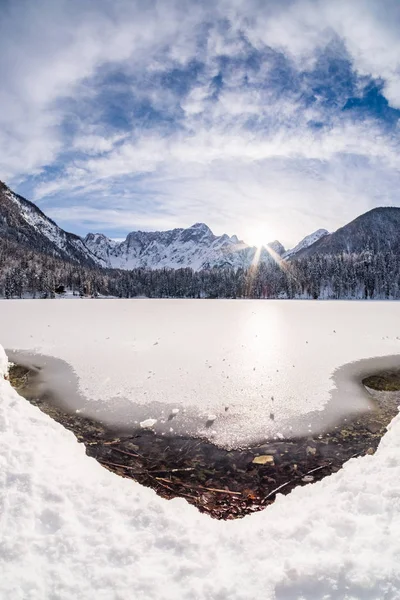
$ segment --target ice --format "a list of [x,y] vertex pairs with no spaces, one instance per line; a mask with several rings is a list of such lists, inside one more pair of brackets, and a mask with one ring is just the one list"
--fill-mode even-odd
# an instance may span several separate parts
[[153,426],[157,423],[157,419],[152,419],[150,418],[140,422],[140,427],[145,428],[153,428]]
[[[293,435],[308,432],[311,418],[302,419],[331,405],[330,418],[338,418],[350,411],[368,408],[366,395],[359,383],[361,372],[355,361],[397,355],[400,349],[400,307],[399,303],[340,301],[152,300],[90,300],[57,302],[34,300],[0,301],[0,341],[5,348],[33,352],[42,363],[44,377],[54,370],[46,355],[64,361],[72,368],[56,381],[59,393],[68,388],[66,396],[73,410],[83,410],[86,415],[128,425],[148,419],[157,419],[154,430],[168,433],[169,427],[162,415],[174,414],[174,433],[179,434],[209,436],[218,444],[233,447],[287,431],[292,426]],[[83,401],[73,404],[72,379]],[[341,377],[343,366],[354,363],[353,373]],[[212,431],[206,424],[209,415],[216,416]],[[180,409],[179,415],[172,413],[172,409]]]
[[270,600],[375,600],[400,598],[400,418],[396,417],[375,455],[351,460],[337,473],[317,483],[298,488],[288,496],[279,496],[274,504],[263,512],[234,522],[219,522],[199,513],[182,499],[167,501],[140,485],[111,473],[87,456],[72,434],[17,395],[5,379],[6,356],[0,347],[0,502],[1,506],[0,581],[0,598],[6,600],[78,599],[123,600],[132,598],[151,600],[249,600],[255,598]]

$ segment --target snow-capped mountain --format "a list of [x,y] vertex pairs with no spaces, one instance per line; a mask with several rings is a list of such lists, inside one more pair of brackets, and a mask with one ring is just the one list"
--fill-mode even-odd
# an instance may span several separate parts
[[319,229],[311,234],[305,237],[293,248],[288,250],[283,254],[283,258],[289,258],[293,256],[299,252],[307,248],[316,242],[323,237],[330,233],[325,229]]
[[[204,223],[197,223],[186,229],[178,228],[172,230],[160,232],[131,232],[124,241],[119,243],[106,237],[102,234],[88,234],[84,240],[85,244],[101,263],[110,268],[131,269],[139,267],[146,268],[175,268],[190,267],[195,270],[212,267],[247,267],[251,265],[254,259],[257,249],[246,244],[234,235],[230,237],[226,234],[219,236],[214,235],[210,228]],[[270,245],[277,254],[284,252],[283,246],[278,242],[274,242]],[[260,260],[266,261],[271,259],[267,249],[262,249]]]
[[[135,231],[130,233],[123,242],[117,242],[100,233],[88,234],[85,239],[65,231],[43,213],[36,205],[10,190],[5,184],[0,182],[0,234],[2,238],[11,240],[31,250],[68,260],[72,260],[81,264],[111,268],[130,269],[139,267],[152,269],[189,267],[195,270],[217,267],[248,268],[255,260],[265,262],[272,260],[271,255],[265,247],[260,251],[233,236],[224,235],[216,236],[205,223],[197,223],[187,229],[179,228],[168,231],[150,232]],[[268,245],[280,257],[284,252],[284,248],[277,240]]]
[[43,213],[36,205],[11,191],[4,183],[0,182],[0,240],[5,241],[9,240],[29,250],[76,262],[81,265],[123,269],[145,268],[152,269],[189,267],[196,271],[216,267],[247,268],[256,262],[292,260],[317,253],[324,254],[358,253],[368,250],[374,253],[383,251],[400,254],[400,209],[394,207],[373,209],[333,233],[320,229],[307,236],[295,247],[287,251],[277,239],[261,249],[247,245],[236,237],[225,234],[217,237],[205,223],[197,223],[188,228],[178,228],[167,231],[150,232],[136,231],[129,233],[124,241],[118,242],[100,233],[89,233],[84,239],[65,231]]
[[66,232],[58,226],[50,219],[34,204],[11,191],[4,183],[0,182],[0,236],[23,245],[32,250],[64,259],[71,260],[87,265],[93,265],[98,262],[79,236]]

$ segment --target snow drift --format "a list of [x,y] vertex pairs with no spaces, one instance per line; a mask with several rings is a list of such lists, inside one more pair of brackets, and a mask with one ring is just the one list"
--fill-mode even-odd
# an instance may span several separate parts
[[212,521],[181,500],[164,501],[150,490],[110,473],[86,455],[71,433],[19,397],[4,378],[7,367],[6,355],[0,346],[0,483],[1,523],[0,558],[1,568],[0,597],[16,600],[63,599],[150,599],[163,600],[192,599],[247,600],[254,598],[285,600],[298,598],[347,600],[400,598],[400,418],[395,419],[375,455],[349,461],[340,472],[318,483],[297,489],[287,497],[278,497],[276,503],[263,512],[236,522]]

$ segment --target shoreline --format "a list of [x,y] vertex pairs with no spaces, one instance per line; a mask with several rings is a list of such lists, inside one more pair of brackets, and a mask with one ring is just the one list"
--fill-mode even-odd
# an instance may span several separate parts
[[[287,494],[299,485],[306,485],[338,471],[346,461],[353,457],[374,453],[389,423],[398,412],[400,393],[368,389],[374,409],[361,414],[349,415],[324,433],[278,440],[269,440],[242,448],[226,450],[205,439],[190,437],[161,435],[149,430],[138,429],[118,435],[116,430],[100,421],[66,410],[54,404],[50,391],[31,395],[37,373],[34,369],[17,364],[10,367],[10,382],[18,393],[49,416],[74,433],[78,441],[85,444],[86,453],[112,472],[151,488],[164,498],[182,497],[202,511],[217,519],[235,519],[260,510],[273,503],[278,493]],[[369,377],[369,383],[384,373],[395,379],[397,385],[400,380],[399,370],[381,371]]]

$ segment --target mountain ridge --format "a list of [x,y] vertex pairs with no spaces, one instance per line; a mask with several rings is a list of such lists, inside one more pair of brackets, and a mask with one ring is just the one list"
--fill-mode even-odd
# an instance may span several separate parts
[[4,183],[0,181],[0,235],[4,238],[17,242],[34,250],[64,259],[71,260],[84,264],[91,265],[98,264],[95,258],[79,236],[65,231],[61,228],[32,202],[13,192]]
[[137,268],[154,269],[167,268],[176,269],[189,267],[196,271],[212,268],[247,268],[257,262],[266,263],[283,260],[290,261],[310,257],[315,254],[334,255],[369,252],[393,252],[400,255],[400,207],[378,207],[370,210],[332,233],[324,229],[320,229],[305,237],[292,249],[286,250],[278,240],[259,248],[247,244],[235,235],[215,235],[205,223],[198,222],[187,228],[177,228],[165,231],[131,231],[124,240],[118,242],[100,233],[89,233],[83,238],[75,234],[66,232],[32,202],[15,193],[4,183],[0,181],[0,236],[30,249],[79,264],[94,267],[128,270]]
[[314,232],[306,236],[293,248],[286,251],[283,256],[286,260],[287,259],[297,254],[302,250],[307,248],[323,237],[330,234],[326,229],[319,229]]
[[[171,268],[190,267],[195,270],[199,270],[209,267],[221,267],[225,266],[238,267],[249,266],[254,259],[257,249],[246,244],[235,235],[231,236],[224,234],[220,236],[214,235],[210,228],[204,223],[196,223],[188,228],[177,228],[165,231],[153,231],[149,232],[137,231],[130,232],[122,242],[117,242],[102,234],[87,234],[84,239],[84,243],[96,257],[110,268],[132,269],[137,267],[150,268]],[[270,260],[267,251],[262,260]]]
[[400,255],[400,208],[390,206],[388,207],[376,207],[359,216],[336,231],[322,237],[307,247],[300,250],[296,253],[296,258],[308,257],[314,254],[334,255],[341,254],[359,254],[368,250],[373,253],[389,251]]

